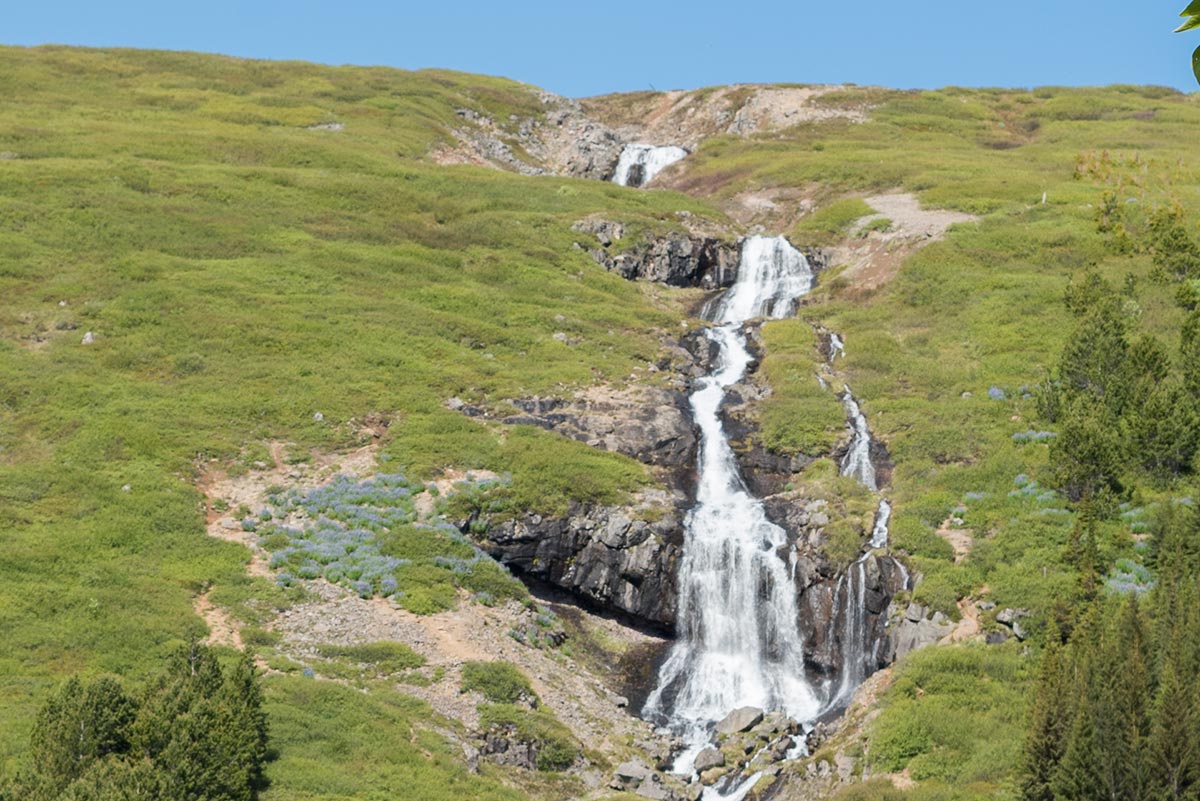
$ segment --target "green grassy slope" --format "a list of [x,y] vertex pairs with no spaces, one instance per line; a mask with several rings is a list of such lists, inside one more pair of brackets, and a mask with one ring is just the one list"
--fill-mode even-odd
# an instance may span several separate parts
[[[1149,258],[1114,253],[1094,221],[1103,190],[1115,191],[1133,218],[1152,206],[1178,201],[1195,217],[1200,181],[1192,140],[1200,125],[1198,99],[1152,88],[1008,91],[866,92],[878,105],[869,123],[822,122],[758,137],[709,139],[683,166],[677,186],[707,198],[431,163],[429,151],[450,144],[456,108],[471,107],[499,120],[541,113],[534,90],[508,81],[448,73],[324,67],[173,53],[0,47],[0,673],[0,773],[17,765],[39,697],[59,677],[75,670],[143,674],[182,635],[199,627],[191,599],[205,587],[286,605],[287,593],[244,576],[245,551],[204,537],[198,466],[252,461],[268,438],[331,451],[356,441],[352,419],[379,413],[393,420],[384,448],[395,463],[421,478],[448,466],[511,471],[513,507],[553,510],[569,499],[614,499],[648,479],[638,464],[536,431],[489,429],[441,406],[451,396],[482,403],[625,377],[656,354],[662,336],[678,331],[679,308],[669,295],[607,275],[572,245],[571,222],[597,211],[640,228],[670,225],[680,209],[720,220],[715,204],[743,190],[799,185],[833,212],[791,231],[795,243],[826,243],[862,208],[853,197],[894,188],[913,191],[927,204],[983,215],[912,257],[889,285],[868,296],[848,293],[829,275],[800,320],[769,324],[763,369],[776,390],[761,410],[766,441],[776,448],[813,451],[831,442],[843,425],[835,398],[814,391],[813,319],[844,334],[846,377],[896,459],[894,539],[925,577],[916,599],[954,615],[956,599],[989,588],[991,600],[1044,613],[1075,585],[1061,552],[1073,518],[1060,499],[1027,488],[1045,476],[1047,446],[1014,442],[1012,435],[1042,427],[1021,389],[1041,381],[1070,331],[1060,298],[1070,276],[1093,264],[1116,284],[1150,273]],[[491,774],[471,779],[421,728],[427,710],[381,690],[365,696],[292,678],[268,685],[280,758],[272,769],[274,798],[348,798],[410,786],[455,787],[474,797],[511,797]],[[1027,677],[1019,654],[968,649],[961,654],[921,656],[901,677],[876,730],[883,767],[990,794],[1012,786],[988,759],[1010,760],[1019,727],[1013,691]],[[1161,334],[1177,325],[1169,289],[1141,281],[1136,300],[1140,328]],[[959,564],[934,528],[953,513],[977,535],[972,554]],[[1104,558],[1135,557],[1127,521],[1107,525]],[[1136,504],[1186,489],[1145,484]],[[991,731],[990,738],[958,738],[960,731]]]
[[[514,504],[555,509],[567,492],[611,499],[647,480],[641,466],[541,432],[487,429],[441,407],[451,395],[479,403],[623,377],[657,353],[662,329],[679,326],[677,313],[651,303],[642,288],[605,273],[571,245],[570,223],[593,211],[616,209],[649,225],[682,209],[706,214],[706,205],[679,195],[638,193],[599,183],[520,177],[473,167],[438,168],[423,157],[444,141],[456,107],[467,106],[503,117],[540,108],[532,89],[506,81],[449,74],[275,64],[179,53],[0,48],[0,266],[0,719],[0,770],[24,749],[38,696],[59,677],[76,670],[142,674],[179,638],[200,626],[191,598],[204,587],[286,603],[277,589],[244,577],[244,550],[205,537],[202,498],[193,485],[200,464],[251,461],[267,439],[290,440],[295,454],[354,443],[353,418],[379,413],[393,420],[386,446],[395,463],[423,477],[450,465],[512,471]],[[282,727],[275,742],[288,763],[294,729]],[[271,691],[284,706],[297,691],[285,682]],[[308,130],[307,126],[337,120],[342,131]],[[314,730],[343,724],[336,717],[312,722]],[[552,339],[556,331],[569,332],[575,346]],[[349,782],[358,768],[333,765]]]

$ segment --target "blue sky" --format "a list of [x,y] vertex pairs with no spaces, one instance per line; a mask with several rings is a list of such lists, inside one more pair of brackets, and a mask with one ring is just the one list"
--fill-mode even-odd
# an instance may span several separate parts
[[658,3],[623,0],[492,2],[470,0],[291,2],[144,0],[69,2],[42,1],[9,4],[0,23],[0,43],[27,45],[50,43],[194,50],[273,59],[298,59],[334,64],[380,64],[406,68],[439,67],[506,76],[575,96],[630,90],[685,88],[739,82],[849,82],[897,87],[1082,85],[1152,82],[1195,91],[1189,56],[1200,40],[1198,33],[1172,34],[1185,0],[992,0],[985,2],[930,0],[837,2],[740,0]]

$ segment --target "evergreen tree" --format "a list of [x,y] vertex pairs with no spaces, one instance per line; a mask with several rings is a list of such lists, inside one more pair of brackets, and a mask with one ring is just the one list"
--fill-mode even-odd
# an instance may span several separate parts
[[115,678],[101,677],[85,685],[78,677],[72,677],[53,694],[39,713],[31,739],[31,755],[34,773],[43,792],[52,797],[88,770],[95,761],[109,755],[123,754],[129,750],[129,731],[135,708]]
[[1178,381],[1171,380],[1159,384],[1150,390],[1146,398],[1132,409],[1129,416],[1130,450],[1144,469],[1161,478],[1167,478],[1191,471],[1200,441],[1200,418],[1197,414],[1196,402]]
[[1054,483],[1071,501],[1076,502],[1087,496],[1094,502],[1121,490],[1120,475],[1123,459],[1123,449],[1118,422],[1102,403],[1088,396],[1077,396],[1067,409],[1058,436],[1050,446],[1051,474]]
[[1101,743],[1108,769],[1110,797],[1138,801],[1147,798],[1148,787],[1147,764],[1147,743],[1151,728],[1149,713],[1151,694],[1149,645],[1137,596],[1131,596],[1123,603],[1104,643],[1103,667],[1095,689],[1101,699]]
[[4,801],[252,801],[261,785],[267,746],[267,727],[261,687],[252,659],[244,655],[225,672],[209,649],[194,639],[171,658],[165,672],[149,684],[137,703],[125,694],[117,680],[103,677],[87,685],[73,677],[50,697],[39,715],[31,740],[32,771],[0,794]]
[[1172,801],[1194,796],[1200,765],[1196,736],[1197,720],[1195,693],[1184,683],[1180,674],[1180,658],[1183,646],[1175,636],[1161,672],[1153,708],[1153,722],[1148,745],[1148,763],[1151,788],[1154,798]]
[[1068,701],[1069,686],[1065,672],[1064,657],[1057,628],[1052,620],[1046,634],[1046,643],[1042,656],[1031,711],[1030,728],[1023,748],[1021,790],[1024,801],[1054,801],[1053,781],[1060,762],[1071,726],[1071,710]]

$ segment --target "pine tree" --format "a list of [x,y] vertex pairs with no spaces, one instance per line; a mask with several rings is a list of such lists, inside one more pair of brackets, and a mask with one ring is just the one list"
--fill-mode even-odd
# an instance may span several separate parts
[[1021,782],[1022,798],[1026,801],[1054,801],[1053,780],[1062,757],[1071,725],[1071,713],[1063,653],[1058,630],[1052,620],[1046,633],[1046,643],[1042,656],[1031,711],[1031,720],[1022,755],[1022,777]]
[[129,748],[129,732],[135,708],[117,680],[110,677],[101,677],[86,685],[76,676],[63,684],[43,707],[38,716],[31,739],[32,764],[40,785],[52,796],[86,772],[94,762],[108,755],[124,754]]
[[1121,490],[1120,476],[1123,459],[1123,448],[1118,421],[1104,404],[1089,395],[1079,395],[1069,404],[1064,414],[1058,437],[1053,442],[1050,449],[1051,473],[1054,484],[1074,503],[1087,496],[1097,503],[1100,496]]
[[1160,479],[1191,472],[1200,442],[1200,421],[1195,400],[1177,380],[1169,380],[1156,384],[1127,416],[1131,452],[1143,468]]
[[1161,672],[1153,708],[1154,721],[1148,744],[1148,761],[1153,797],[1173,801],[1193,796],[1200,769],[1200,755],[1196,738],[1197,716],[1195,705],[1195,693],[1182,682],[1179,669],[1182,644],[1177,636]]
[[1110,776],[1110,797],[1140,801],[1147,798],[1148,787],[1147,764],[1147,742],[1151,728],[1149,712],[1151,694],[1149,645],[1139,604],[1135,596],[1129,596],[1122,605],[1103,646],[1103,666],[1095,688],[1101,698],[1102,712],[1101,742]]

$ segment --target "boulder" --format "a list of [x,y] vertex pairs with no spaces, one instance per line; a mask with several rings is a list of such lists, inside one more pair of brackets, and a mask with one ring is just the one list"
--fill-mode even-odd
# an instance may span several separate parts
[[713,768],[723,767],[725,764],[725,756],[723,752],[715,748],[710,747],[703,750],[697,755],[694,764],[694,768],[697,773],[702,773]]
[[726,717],[716,724],[716,733],[729,735],[747,731],[755,726],[763,720],[764,712],[760,708],[746,706],[732,711]]

